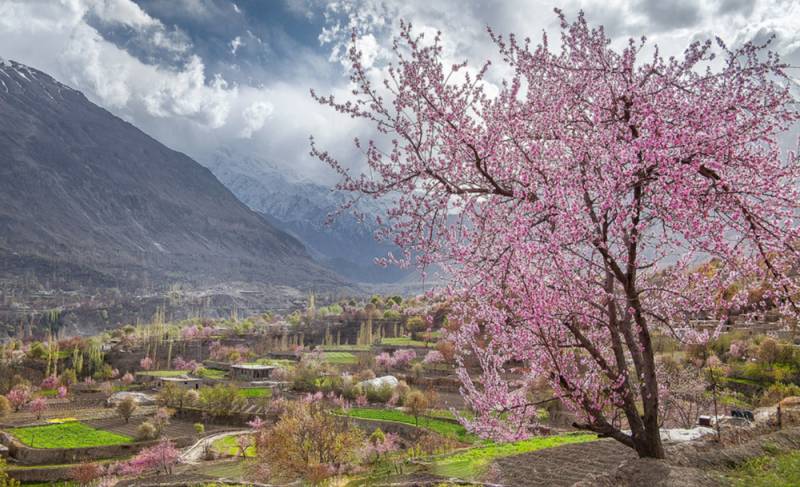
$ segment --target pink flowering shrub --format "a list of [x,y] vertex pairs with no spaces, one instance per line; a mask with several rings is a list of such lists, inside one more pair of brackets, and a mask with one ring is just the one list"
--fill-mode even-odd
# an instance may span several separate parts
[[135,379],[133,375],[129,372],[127,372],[122,376],[121,381],[122,383],[127,386],[133,383]]
[[169,439],[162,439],[158,444],[144,449],[131,459],[121,464],[119,468],[120,472],[124,475],[139,476],[146,473],[154,472],[158,472],[171,475],[173,466],[177,463],[180,453]]
[[28,406],[31,412],[35,414],[37,419],[41,419],[42,414],[46,411],[47,407],[47,401],[42,397],[37,397],[30,402]]
[[183,370],[192,372],[196,372],[200,365],[196,361],[192,360],[186,361],[180,355],[173,360],[173,365],[174,369],[179,370]]
[[444,362],[444,357],[440,351],[436,350],[432,350],[427,353],[422,362],[427,365],[440,363]]
[[47,377],[41,382],[40,387],[42,389],[54,389],[59,384],[59,380],[56,375],[52,375]]
[[139,363],[140,368],[146,371],[148,371],[152,369],[154,365],[154,361],[149,356],[145,356],[147,357],[142,358]]
[[395,360],[390,354],[386,352],[382,352],[374,358],[376,366],[384,369],[387,371],[392,368],[395,364]]
[[57,397],[61,399],[63,399],[67,398],[68,394],[68,388],[65,386],[59,386],[57,389]]
[[357,396],[356,397],[355,401],[357,406],[362,407],[368,405],[368,401],[367,396],[362,394]]
[[394,352],[393,357],[394,365],[398,368],[404,368],[408,366],[416,357],[416,353],[414,350],[406,349],[402,349]]
[[29,386],[21,384],[11,389],[6,395],[6,397],[16,412],[18,411],[31,400],[32,394]]

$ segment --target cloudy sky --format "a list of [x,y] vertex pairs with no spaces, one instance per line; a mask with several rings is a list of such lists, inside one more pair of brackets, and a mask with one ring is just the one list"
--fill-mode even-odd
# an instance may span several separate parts
[[308,136],[313,134],[321,144],[355,165],[359,158],[351,150],[352,137],[367,135],[368,129],[315,104],[308,95],[310,87],[321,93],[346,93],[348,80],[340,55],[352,29],[356,29],[362,49],[377,67],[387,61],[387,49],[401,19],[409,19],[419,31],[443,31],[447,55],[455,60],[467,59],[476,64],[495,55],[484,27],[491,26],[495,31],[539,38],[543,32],[556,33],[557,22],[552,8],[560,6],[571,19],[582,8],[591,23],[604,25],[617,42],[645,35],[666,54],[680,54],[689,42],[719,35],[729,46],[775,34],[775,48],[794,66],[800,66],[800,0],[565,0],[559,3],[537,0],[341,0],[333,2],[297,0],[0,0],[0,57],[29,64],[84,92],[91,100],[131,122],[159,140],[203,162],[222,146],[269,161],[312,179],[329,184],[333,173],[308,157]]

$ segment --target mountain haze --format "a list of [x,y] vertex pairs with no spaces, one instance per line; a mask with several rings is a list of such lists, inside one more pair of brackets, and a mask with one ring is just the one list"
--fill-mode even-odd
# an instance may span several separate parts
[[[375,257],[385,257],[389,251],[399,252],[391,244],[374,240],[375,225],[368,222],[359,222],[351,214],[342,214],[331,223],[326,223],[328,215],[340,208],[345,199],[344,195],[278,167],[265,160],[248,156],[228,148],[221,148],[208,161],[201,161],[243,202],[269,219],[274,225],[298,238],[309,250],[315,259],[354,282],[382,283],[397,282],[409,275],[411,271],[393,266],[382,267],[375,264]],[[358,211],[371,216],[385,214],[386,209],[374,200],[362,199],[358,204]]]

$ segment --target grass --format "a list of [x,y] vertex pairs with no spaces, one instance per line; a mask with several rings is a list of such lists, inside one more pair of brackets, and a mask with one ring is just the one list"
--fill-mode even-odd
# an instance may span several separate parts
[[198,371],[198,375],[203,378],[210,379],[218,379],[220,380],[225,378],[227,373],[223,370],[206,368],[203,368]]
[[254,365],[268,365],[282,367],[286,368],[294,366],[298,362],[288,359],[273,359],[264,358],[256,360],[255,362],[250,362],[247,364]]
[[37,392],[37,394],[42,397],[51,397],[51,398],[56,396],[58,392],[56,389],[43,389]]
[[569,433],[560,435],[533,438],[516,442],[500,444],[492,444],[474,448],[450,455],[435,461],[431,468],[434,474],[446,477],[454,477],[466,480],[476,479],[489,465],[495,459],[568,444],[594,441],[598,438],[595,434],[576,433]]
[[767,455],[751,459],[725,476],[734,487],[787,487],[800,485],[800,451],[793,451],[788,453],[774,455]]
[[129,443],[133,440],[129,437],[94,428],[79,422],[68,422],[66,423],[8,429],[8,432],[16,437],[25,445],[36,448],[73,448],[116,445]]
[[[429,430],[448,437],[467,443],[474,443],[479,441],[477,436],[467,432],[464,427],[459,424],[453,422],[424,417],[419,417],[419,427]],[[416,425],[415,418],[411,415],[399,410],[393,410],[362,408],[353,408],[346,412],[348,416],[365,419],[390,421],[408,424],[412,425]]]
[[[239,447],[236,442],[238,436],[227,436],[216,440],[212,444],[212,449],[221,454],[235,457],[239,455]],[[245,453],[245,457],[255,457],[256,452],[255,450],[255,446],[252,445],[246,448]]]
[[353,353],[347,352],[323,352],[323,357],[325,361],[331,364],[342,365],[350,365],[358,363],[358,359]]
[[247,398],[266,398],[272,396],[272,389],[265,387],[254,387],[250,388],[245,388],[239,389],[238,393],[240,397]]
[[434,347],[436,343],[432,342],[426,342],[418,340],[415,340],[409,337],[392,337],[390,338],[386,337],[381,339],[380,345],[395,346],[418,347]]
[[158,371],[148,371],[138,372],[139,375],[145,376],[165,378],[176,377],[180,377],[189,373],[183,370],[160,370]]
[[371,345],[352,345],[344,344],[342,345],[326,345],[319,347],[324,351],[349,351],[362,352],[371,351]]

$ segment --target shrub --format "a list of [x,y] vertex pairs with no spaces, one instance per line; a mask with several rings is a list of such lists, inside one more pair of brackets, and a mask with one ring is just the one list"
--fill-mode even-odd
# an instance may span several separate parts
[[11,413],[12,409],[12,407],[10,401],[4,396],[0,396],[0,417],[2,417],[6,416]]
[[763,406],[772,406],[781,400],[786,397],[800,395],[800,386],[793,384],[777,383],[773,384],[763,392],[759,403]]
[[129,396],[125,398],[116,405],[116,410],[120,417],[124,419],[126,424],[128,423],[130,418],[136,410],[138,408],[138,404],[134,398]]
[[772,366],[778,359],[781,353],[781,347],[776,340],[768,337],[763,340],[758,349],[757,357],[760,362],[768,366]]
[[75,370],[71,368],[65,369],[62,373],[60,377],[60,381],[61,385],[68,387],[73,384],[77,383],[77,376]]
[[81,485],[91,485],[92,483],[103,475],[103,470],[101,466],[96,463],[82,463],[71,468],[70,469],[68,475],[70,479]]
[[364,441],[364,435],[361,430],[338,417],[327,413],[319,402],[294,401],[288,404],[287,408],[278,421],[272,428],[261,430],[256,437],[256,453],[258,462],[269,465],[273,473],[282,480],[294,481],[297,476],[312,482],[318,482],[336,473],[350,469],[357,460]]
[[405,407],[409,413],[415,417],[415,425],[419,426],[419,416],[423,414],[428,409],[429,405],[428,399],[425,394],[418,390],[413,390],[407,394],[404,404]]
[[158,433],[156,428],[150,421],[146,421],[137,426],[136,439],[140,441],[145,441],[152,440],[158,437]]
[[199,435],[200,435],[204,434],[205,430],[204,424],[200,423],[194,423],[193,427],[194,427],[195,432]]
[[378,387],[368,387],[366,391],[366,395],[369,402],[374,402],[383,403],[387,403],[392,396],[393,391],[393,387],[387,384],[383,384],[382,386]]
[[217,384],[212,387],[205,387],[200,389],[199,406],[213,416],[223,416],[238,409],[244,404],[244,400],[239,393],[239,388],[232,384]]

